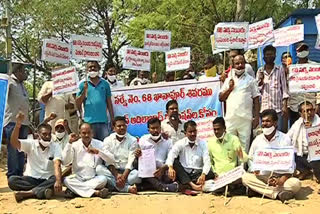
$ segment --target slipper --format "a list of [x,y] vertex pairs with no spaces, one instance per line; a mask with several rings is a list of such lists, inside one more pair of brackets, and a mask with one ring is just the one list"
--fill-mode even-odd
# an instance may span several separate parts
[[188,189],[183,192],[182,193],[187,195],[194,196],[198,195],[198,192]]

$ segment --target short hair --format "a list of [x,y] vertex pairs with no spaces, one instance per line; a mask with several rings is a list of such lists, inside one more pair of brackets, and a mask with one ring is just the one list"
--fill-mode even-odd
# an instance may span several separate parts
[[92,61],[87,61],[87,65],[90,63],[96,63],[98,66],[99,71],[101,68],[101,67],[98,61],[90,60]]
[[79,127],[79,131],[82,127],[82,126],[86,124],[87,125],[90,127],[91,130],[92,128],[91,124],[84,122],[80,124]]
[[192,121],[194,120],[191,120],[187,121],[184,125],[184,131],[186,131],[189,126],[194,127],[198,126],[197,125],[196,122]]
[[260,116],[261,118],[262,120],[262,118],[267,116],[271,116],[272,120],[274,121],[278,121],[278,119],[277,112],[273,109],[267,109],[263,111]]
[[213,56],[209,56],[206,58],[205,65],[208,64],[215,64],[215,60]]
[[[245,58],[243,54],[237,54],[233,59],[237,58],[235,57],[242,56],[243,58],[245,63]],[[232,62],[232,67],[234,64],[234,60]]]
[[48,124],[46,123],[42,123],[38,125],[37,129],[38,133],[42,128],[50,130],[51,133],[52,129],[52,127]]
[[244,50],[242,49],[232,49],[228,52],[230,53],[231,51],[236,52],[237,52],[237,55],[243,55]]
[[166,109],[168,112],[169,107],[174,104],[178,105],[178,102],[175,100],[171,100],[167,102],[166,105]]
[[16,73],[20,71],[20,70],[25,68],[25,65],[21,63],[12,63],[12,73]]
[[150,126],[151,125],[157,123],[161,125],[161,121],[157,118],[155,117],[150,119],[149,119],[147,123],[147,125],[148,129]]
[[287,55],[291,57],[291,53],[289,52],[283,52],[281,56],[281,60],[285,54],[289,54]]
[[275,53],[276,53],[276,48],[271,45],[267,45],[263,50],[263,52],[264,56],[267,51],[271,51]]
[[226,127],[224,118],[222,117],[217,117],[213,120],[212,124],[213,122],[213,126],[215,124],[219,124],[223,126],[225,128]]
[[116,116],[113,121],[113,125],[115,126],[116,122],[119,121],[123,121],[127,124],[126,118],[123,116]]
[[298,108],[298,112],[301,113],[302,111],[302,106],[306,104],[307,105],[311,105],[313,108],[313,104],[311,102],[307,101],[305,102],[303,102],[299,104]]

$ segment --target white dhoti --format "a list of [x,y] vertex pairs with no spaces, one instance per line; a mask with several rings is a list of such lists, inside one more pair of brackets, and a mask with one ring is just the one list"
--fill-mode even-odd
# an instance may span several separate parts
[[104,188],[107,183],[107,177],[102,175],[98,175],[88,180],[84,180],[76,176],[72,175],[65,178],[64,183],[71,191],[81,196],[82,197],[90,197],[94,194],[95,190],[98,190]]
[[230,119],[226,119],[225,121],[226,123],[226,127],[227,133],[229,133],[238,136],[241,143],[242,149],[244,149],[246,152],[247,153],[249,152],[249,148],[251,133],[252,124],[252,120],[248,119],[246,119],[236,116],[235,116]]

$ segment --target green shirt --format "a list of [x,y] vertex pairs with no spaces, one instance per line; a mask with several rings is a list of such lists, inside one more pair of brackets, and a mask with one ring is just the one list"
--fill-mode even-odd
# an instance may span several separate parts
[[[212,137],[208,139],[208,147],[212,168],[213,172],[214,172],[219,175],[223,173],[225,173],[233,169],[237,166],[238,161],[236,160],[238,159],[237,150],[242,147],[241,146],[240,141],[238,137],[234,135],[226,133],[221,143],[216,137]],[[248,159],[248,157],[244,150],[242,150],[243,154],[243,158],[242,162],[246,162]]]

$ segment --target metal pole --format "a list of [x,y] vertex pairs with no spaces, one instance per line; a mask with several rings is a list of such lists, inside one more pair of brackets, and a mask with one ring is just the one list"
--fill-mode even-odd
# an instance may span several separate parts
[[11,75],[12,71],[12,64],[11,60],[12,56],[12,46],[11,29],[11,25],[10,8],[10,4],[9,0],[6,0],[4,7],[5,5],[6,23],[6,58],[8,61],[8,74]]

